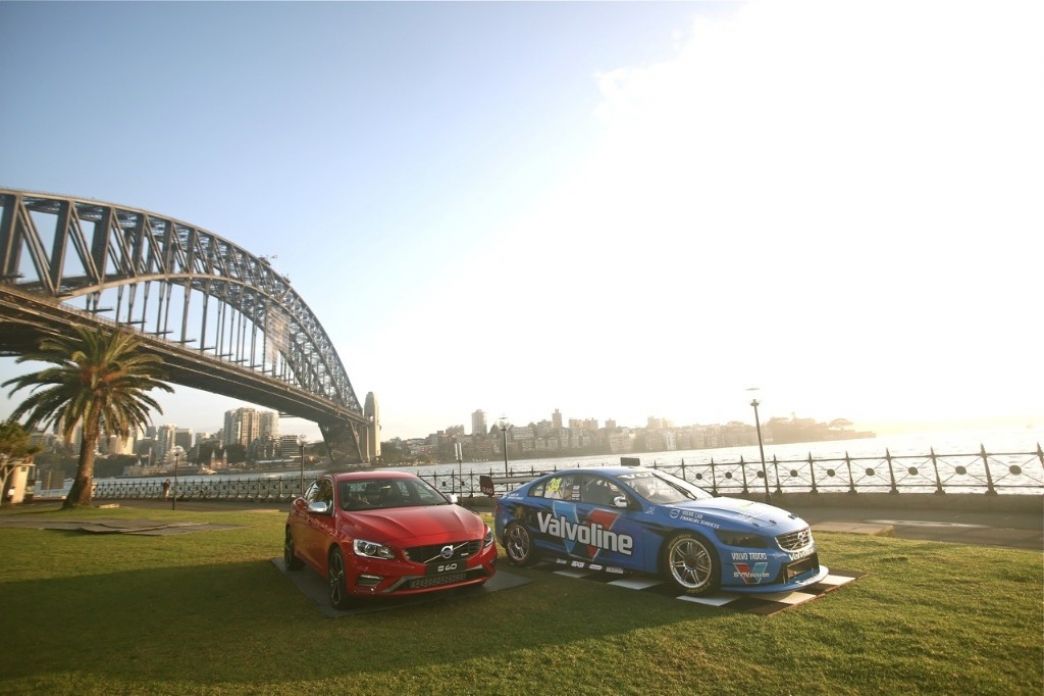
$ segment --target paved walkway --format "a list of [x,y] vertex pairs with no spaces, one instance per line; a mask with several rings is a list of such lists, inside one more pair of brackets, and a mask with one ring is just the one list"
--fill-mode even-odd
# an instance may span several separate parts
[[790,510],[810,523],[815,531],[822,531],[888,535],[908,539],[920,539],[978,545],[1044,550],[1044,516],[1038,512],[975,512],[944,510],[920,510],[881,508],[851,508],[800,506],[788,506]]

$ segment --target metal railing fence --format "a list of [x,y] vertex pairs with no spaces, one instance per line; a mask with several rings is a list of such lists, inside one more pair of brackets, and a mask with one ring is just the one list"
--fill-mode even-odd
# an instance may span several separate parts
[[[824,458],[776,459],[766,460],[763,472],[761,460],[711,460],[699,463],[644,463],[649,467],[679,476],[717,495],[735,494],[756,495],[766,492],[766,477],[770,494],[795,493],[953,493],[997,495],[1002,494],[1044,494],[1044,452],[1038,442],[1036,452],[987,452],[983,445],[977,453],[937,453],[893,455],[887,448],[883,456]],[[165,492],[161,483],[154,480],[96,481],[94,495],[96,499],[161,499],[176,496],[178,500],[200,500],[262,502],[290,501],[301,492],[297,473],[281,478],[235,479],[191,479],[180,481]],[[479,477],[490,476],[497,495],[502,494],[543,473],[580,467],[564,462],[549,469],[524,469],[516,465],[508,476],[491,466],[487,472],[475,466],[420,473],[421,477],[445,493],[467,497],[481,495]],[[617,464],[608,460],[600,465]]]

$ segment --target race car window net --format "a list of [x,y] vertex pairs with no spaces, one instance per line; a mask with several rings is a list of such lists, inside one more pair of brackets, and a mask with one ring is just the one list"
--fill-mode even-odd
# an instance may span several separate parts
[[339,503],[342,510],[351,511],[417,506],[445,505],[450,503],[442,494],[421,479],[360,479],[362,480],[342,481],[339,485]]

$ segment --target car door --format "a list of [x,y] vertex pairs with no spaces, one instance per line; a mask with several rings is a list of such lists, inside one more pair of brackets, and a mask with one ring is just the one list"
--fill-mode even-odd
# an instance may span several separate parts
[[583,478],[580,488],[580,499],[575,505],[579,526],[579,542],[574,548],[572,556],[584,558],[589,564],[635,570],[646,570],[645,555],[641,544],[642,530],[638,517],[642,513],[633,497],[615,482],[606,477],[588,473]]
[[562,473],[551,477],[531,489],[527,503],[526,525],[533,536],[536,546],[540,551],[551,555],[568,557],[575,546],[576,527],[577,523],[576,504],[579,500],[579,482],[582,477],[576,474]]
[[313,565],[318,568],[325,568],[327,550],[333,535],[334,522],[333,489],[332,480],[328,477],[324,477],[317,480],[312,497],[307,503],[327,503],[327,512],[318,512],[306,511],[307,521],[305,528],[307,550],[306,554]]

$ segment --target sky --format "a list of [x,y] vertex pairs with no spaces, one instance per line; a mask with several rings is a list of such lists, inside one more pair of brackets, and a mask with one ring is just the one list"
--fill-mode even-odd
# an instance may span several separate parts
[[[752,420],[751,395],[761,400],[761,417],[845,418],[873,428],[969,423],[1044,426],[1044,378],[1041,261],[1044,256],[1044,3],[867,2],[628,3],[0,3],[0,73],[8,87],[0,113],[0,186],[106,200],[190,221],[274,261],[330,335],[360,398],[372,390],[380,403],[384,437],[415,437],[469,421],[476,408],[521,424],[548,418],[556,407],[564,416],[642,426],[651,415],[683,424]],[[179,387],[155,422],[214,432],[235,400]],[[282,431],[319,435],[313,425],[290,419]],[[0,379],[30,369],[0,358]],[[18,403],[1,394],[0,417]]]

